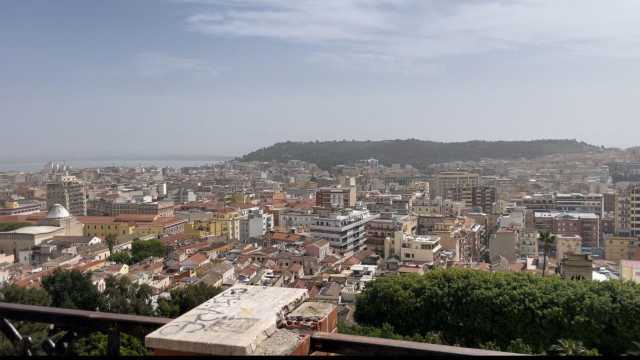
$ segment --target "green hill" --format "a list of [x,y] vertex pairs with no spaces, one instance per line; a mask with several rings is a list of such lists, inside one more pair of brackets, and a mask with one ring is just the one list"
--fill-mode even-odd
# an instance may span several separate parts
[[300,160],[315,163],[320,167],[326,169],[339,164],[352,164],[358,160],[373,158],[377,159],[386,166],[395,163],[410,164],[422,170],[432,164],[453,161],[477,161],[483,158],[503,159],[534,158],[550,154],[567,153],[574,153],[600,150],[600,148],[574,139],[570,140],[497,141],[473,141],[448,143],[409,139],[405,140],[361,141],[283,142],[250,153],[242,157],[241,161],[277,161]]

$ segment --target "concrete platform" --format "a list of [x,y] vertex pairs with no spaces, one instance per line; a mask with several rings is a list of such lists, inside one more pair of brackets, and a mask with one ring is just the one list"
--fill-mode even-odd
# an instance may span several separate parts
[[[278,324],[285,321],[286,315],[303,303],[309,297],[306,289],[236,285],[150,334],[145,339],[146,346],[160,352],[178,352],[190,354],[221,355],[253,355],[260,344],[276,333]],[[286,338],[282,333],[278,338],[272,339],[275,343]]]

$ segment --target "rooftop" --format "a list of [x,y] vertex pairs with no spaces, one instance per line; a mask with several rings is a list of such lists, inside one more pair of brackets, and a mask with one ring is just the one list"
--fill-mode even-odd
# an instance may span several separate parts
[[32,235],[36,235],[47,234],[55,232],[64,228],[53,226],[27,226],[11,231],[5,233],[9,233],[26,234]]

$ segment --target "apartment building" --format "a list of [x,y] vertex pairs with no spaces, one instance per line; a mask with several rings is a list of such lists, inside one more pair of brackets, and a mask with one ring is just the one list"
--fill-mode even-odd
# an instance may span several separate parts
[[379,218],[373,220],[368,223],[366,228],[367,232],[367,248],[373,250],[379,254],[384,254],[384,242],[387,237],[395,237],[395,232],[399,231],[408,234],[414,233],[416,229],[416,217],[409,215],[392,214],[391,212],[381,213]]
[[170,218],[175,216],[175,206],[173,201],[144,202],[122,201],[114,201],[103,199],[90,201],[90,210],[93,215],[108,216],[131,215],[151,215]]
[[331,209],[349,208],[353,209],[356,204],[356,186],[346,187],[347,188],[329,187],[319,188],[316,193],[316,206]]
[[401,232],[396,232],[394,237],[390,237],[385,240],[385,246],[384,255],[386,259],[393,257],[398,257],[403,262],[410,262],[423,263],[429,265],[433,265],[439,262],[442,249],[440,242],[440,237],[427,235],[419,236],[408,235]]
[[334,210],[320,209],[317,214],[318,216],[314,224],[311,225],[311,234],[314,239],[323,239],[328,240],[333,251],[339,253],[340,255],[351,254],[363,249],[366,245],[367,235],[366,227],[369,222],[378,218],[380,215],[371,215],[368,210],[356,210],[348,209]]
[[549,231],[555,234],[566,236],[570,236],[579,235],[582,240],[582,245],[589,248],[596,248],[600,247],[600,219],[597,214],[591,213],[561,212],[534,212],[535,221],[534,219],[536,229],[542,231]]
[[604,250],[605,260],[611,261],[628,260],[640,260],[640,241],[637,237],[633,237],[611,236],[603,241],[604,245]]
[[54,182],[47,184],[47,208],[50,208],[56,204],[60,204],[74,216],[87,216],[87,208],[86,187],[85,183],[81,181],[74,176],[61,175],[56,177]]
[[442,172],[435,175],[434,179],[433,196],[439,196],[446,198],[447,191],[451,189],[459,189],[476,186],[479,184],[479,174],[462,171],[454,171],[450,172]]

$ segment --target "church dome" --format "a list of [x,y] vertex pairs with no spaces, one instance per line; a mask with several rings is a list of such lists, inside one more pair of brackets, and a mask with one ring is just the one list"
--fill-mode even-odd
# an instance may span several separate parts
[[70,213],[63,206],[59,204],[54,204],[50,209],[47,216],[47,219],[61,219],[70,217]]

